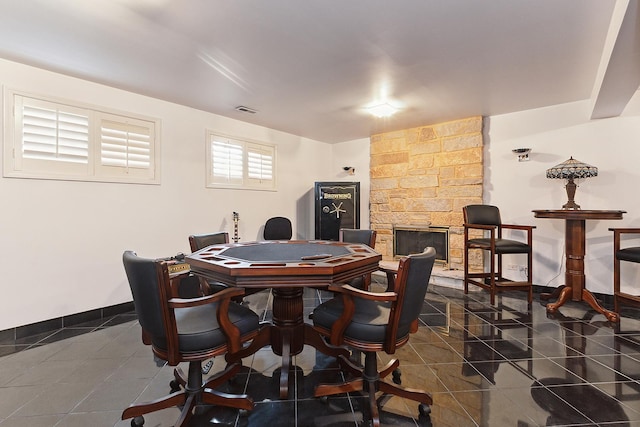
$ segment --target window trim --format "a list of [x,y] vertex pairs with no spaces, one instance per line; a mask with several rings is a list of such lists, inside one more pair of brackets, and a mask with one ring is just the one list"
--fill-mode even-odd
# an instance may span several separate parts
[[[205,188],[229,189],[271,191],[277,191],[277,146],[274,144],[266,143],[224,134],[207,129],[205,139],[206,154],[205,183]],[[213,173],[214,165],[214,143],[216,139],[223,140],[236,147],[240,147],[242,152],[241,178],[237,178],[230,177],[224,182],[217,180]],[[270,155],[272,179],[263,181],[258,178],[250,177],[248,163],[249,153],[260,153]]]
[[[161,153],[160,135],[161,125],[160,119],[83,103],[16,90],[4,87],[4,103],[3,177],[13,178],[100,182],[160,185],[160,180]],[[23,157],[22,120],[22,112],[16,111],[24,105],[41,105],[62,110],[77,112],[87,117],[88,122],[87,145],[87,162],[76,165],[66,162],[56,162],[52,160],[37,160]],[[102,127],[106,121],[114,122],[126,129],[143,129],[148,131],[148,159],[150,163],[149,168],[134,168],[127,166],[114,166],[104,165],[102,157],[103,142]],[[128,138],[125,143],[128,148],[131,141]],[[60,123],[56,120],[54,127]],[[123,155],[128,158],[129,153]]]

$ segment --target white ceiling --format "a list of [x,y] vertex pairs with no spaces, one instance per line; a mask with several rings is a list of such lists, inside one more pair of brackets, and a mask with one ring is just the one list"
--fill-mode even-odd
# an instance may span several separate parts
[[[619,114],[638,87],[637,20],[637,0],[199,0],[0,0],[0,57],[32,65],[306,137],[332,143],[367,137],[373,134],[479,115],[494,115],[586,99],[593,101],[593,117]],[[393,118],[377,119],[363,113],[363,106],[384,95],[404,106]],[[256,115],[234,111],[239,104],[257,110]]]

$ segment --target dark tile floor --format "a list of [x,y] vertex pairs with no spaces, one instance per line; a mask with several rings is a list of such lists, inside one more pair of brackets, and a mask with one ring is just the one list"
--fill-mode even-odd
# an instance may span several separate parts
[[[422,326],[396,354],[401,362],[403,385],[430,391],[434,400],[430,420],[419,417],[417,403],[397,398],[388,401],[381,414],[383,426],[518,426],[640,426],[640,331],[640,324],[635,313],[623,314],[622,332],[617,333],[603,316],[590,311],[586,304],[568,302],[555,317],[549,317],[537,298],[530,311],[519,293],[502,294],[495,307],[489,306],[487,292],[472,292],[467,296],[457,289],[431,286],[421,316]],[[173,368],[154,361],[150,349],[141,343],[139,326],[133,314],[116,316],[105,323],[87,324],[16,342],[0,342],[0,427],[129,426],[130,420],[120,421],[121,411],[131,402],[158,398],[168,393]],[[253,397],[256,408],[245,417],[227,408],[212,408],[194,420],[194,426],[290,426],[305,427],[356,426],[368,409],[360,396],[332,397],[326,403],[312,397],[315,384],[339,376],[333,360],[308,347],[295,358],[296,369],[289,400],[279,400],[277,385],[279,358],[266,348],[244,362],[245,368],[225,390],[233,392],[244,391]],[[172,408],[146,416],[145,426],[172,426],[178,415],[178,408]],[[251,308],[269,318],[270,296],[266,291],[247,297]],[[324,296],[309,288],[305,305],[309,312]],[[222,358],[216,358],[211,373],[224,366]]]

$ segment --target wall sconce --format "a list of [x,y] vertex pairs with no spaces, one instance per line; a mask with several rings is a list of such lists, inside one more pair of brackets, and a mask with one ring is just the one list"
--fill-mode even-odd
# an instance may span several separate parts
[[518,161],[520,162],[525,161],[529,161],[529,153],[531,152],[531,148],[516,148],[518,149],[513,149],[512,152],[516,154],[518,157]]
[[346,171],[349,175],[354,175],[355,173],[355,168],[350,166],[346,166],[342,168],[344,169],[342,170]]

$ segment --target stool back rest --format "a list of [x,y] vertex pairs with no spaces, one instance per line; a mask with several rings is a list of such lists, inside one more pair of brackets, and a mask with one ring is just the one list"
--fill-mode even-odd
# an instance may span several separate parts
[[464,223],[475,224],[491,225],[500,226],[501,224],[501,219],[499,210],[496,206],[488,205],[468,205],[463,207]]

